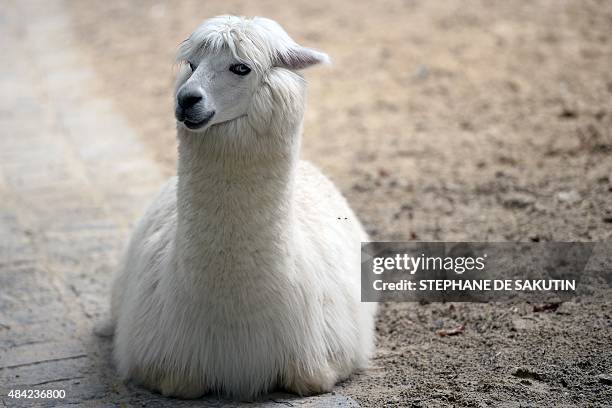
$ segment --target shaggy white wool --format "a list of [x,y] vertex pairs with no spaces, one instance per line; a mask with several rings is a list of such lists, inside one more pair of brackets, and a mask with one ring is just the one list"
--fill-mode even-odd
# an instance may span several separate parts
[[274,65],[283,61],[304,59],[301,66],[296,66],[294,61],[294,68],[305,68],[316,62],[322,62],[329,63],[329,58],[326,54],[298,46],[282,28],[279,24],[272,20],[260,17],[249,19],[227,15],[211,18],[201,25],[180,45],[177,55],[178,61],[186,61],[193,56],[216,52],[228,48],[235,58],[262,72]]
[[[334,185],[313,166],[298,159],[305,102],[305,80],[295,71],[328,60],[325,54],[296,45],[276,22],[262,18],[248,19],[224,16],[205,21],[180,47],[178,60],[190,62],[195,71],[184,65],[177,81],[177,92],[185,86],[196,86],[205,96],[205,101],[223,120],[193,131],[178,123],[179,153],[178,176],[168,180],[135,229],[112,288],[111,314],[114,327],[114,357],[121,376],[173,397],[194,398],[210,392],[246,401],[272,389],[281,388],[303,395],[330,391],[336,382],[365,366],[373,350],[375,304],[360,302],[360,242],[369,239],[358,220]],[[226,66],[239,61],[256,69],[241,79],[226,73]]]

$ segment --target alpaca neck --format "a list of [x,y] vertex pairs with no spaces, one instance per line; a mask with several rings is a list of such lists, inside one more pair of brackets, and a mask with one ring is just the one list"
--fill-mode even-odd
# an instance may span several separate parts
[[[244,135],[236,134],[238,126],[213,126],[205,134],[195,134],[179,128],[179,151],[177,205],[178,213],[176,246],[178,267],[196,275],[206,274],[207,265],[217,273],[220,267],[226,275],[247,269],[255,253],[258,258],[278,257],[280,249],[285,253],[291,242],[293,209],[292,198],[299,145],[299,129],[293,136],[284,138],[288,143],[277,144],[279,151],[254,152],[240,147],[240,140],[244,141]],[[269,136],[259,135],[264,140]],[[251,269],[250,274],[259,273]]]

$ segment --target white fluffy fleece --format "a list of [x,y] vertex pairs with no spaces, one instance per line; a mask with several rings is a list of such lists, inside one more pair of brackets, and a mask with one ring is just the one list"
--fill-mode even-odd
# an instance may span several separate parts
[[[121,376],[172,397],[195,398],[210,393],[247,401],[278,387],[303,395],[330,391],[335,384],[366,365],[373,350],[375,304],[360,303],[360,242],[369,239],[357,218],[335,186],[312,165],[298,159],[305,102],[305,81],[296,71],[327,59],[325,54],[296,45],[276,22],[262,18],[247,19],[223,15],[204,22],[180,48],[179,59],[198,66],[193,72],[185,63],[177,82],[177,91],[184,86],[199,86],[218,116],[233,116],[193,131],[178,123],[179,154],[178,175],[167,182],[136,226],[112,288],[111,312],[114,329],[114,357]],[[248,64],[254,71],[242,79],[216,71],[235,61]]]

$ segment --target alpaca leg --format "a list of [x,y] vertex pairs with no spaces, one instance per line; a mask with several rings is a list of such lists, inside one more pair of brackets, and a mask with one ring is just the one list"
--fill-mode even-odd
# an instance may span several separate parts
[[315,370],[305,370],[294,364],[292,364],[286,377],[285,383],[285,387],[288,391],[302,396],[325,393],[331,391],[338,379],[337,373],[327,364]]
[[171,397],[185,399],[194,399],[199,398],[206,394],[208,390],[203,381],[197,381],[187,378],[174,375],[164,374],[156,370],[144,370],[140,369],[133,372],[131,376],[142,386],[152,391],[157,392],[167,397]]
[[202,385],[187,379],[178,379],[171,377],[165,377],[161,382],[159,386],[161,394],[167,397],[170,397],[186,399],[195,399],[201,397],[207,393],[206,387]]

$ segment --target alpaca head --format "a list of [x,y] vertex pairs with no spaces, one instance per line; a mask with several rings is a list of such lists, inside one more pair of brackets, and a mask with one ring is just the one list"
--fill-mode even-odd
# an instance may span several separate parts
[[[255,126],[263,123],[270,124],[273,114],[284,114],[279,104],[292,104],[295,97],[292,93],[299,93],[303,87],[302,78],[296,71],[329,60],[326,54],[300,46],[292,40],[279,24],[269,19],[257,17],[252,19],[232,16],[220,16],[205,21],[181,44],[177,58],[183,65],[177,81],[175,100],[175,115],[178,123],[193,132],[203,132],[215,125],[239,121]],[[296,108],[289,105],[288,110]]]

